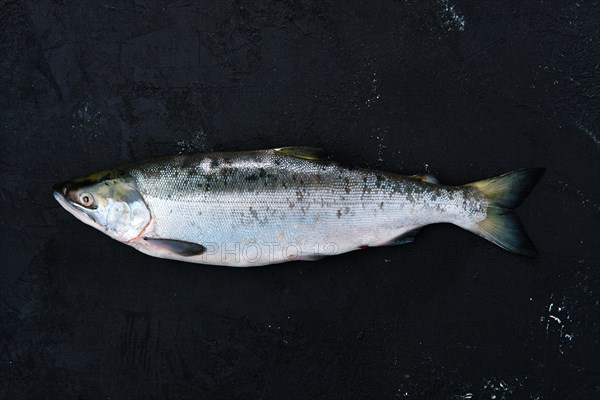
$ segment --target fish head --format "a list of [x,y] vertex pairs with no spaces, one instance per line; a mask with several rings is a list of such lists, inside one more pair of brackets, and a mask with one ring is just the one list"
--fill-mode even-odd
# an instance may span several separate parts
[[78,178],[68,182],[58,184],[53,187],[55,199],[69,212],[81,221],[103,232],[113,238],[122,242],[130,241],[140,235],[149,224],[151,220],[151,214],[141,194],[132,180],[127,178],[124,173],[117,171],[103,171],[84,177]]

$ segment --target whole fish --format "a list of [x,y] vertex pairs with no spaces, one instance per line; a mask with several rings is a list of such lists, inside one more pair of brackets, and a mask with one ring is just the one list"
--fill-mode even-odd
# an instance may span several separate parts
[[407,176],[364,168],[352,168],[333,161],[320,149],[307,147],[286,147],[275,149],[241,152],[194,154],[155,159],[97,173],[54,186],[54,196],[63,207],[83,222],[151,256],[207,264],[242,267],[263,265],[296,260],[310,260],[370,247],[409,243],[421,226],[437,223],[451,223],[477,234],[509,251],[534,256],[535,250],[512,209],[518,206],[540,178],[544,170],[540,168],[522,169],[496,177],[460,186],[441,185],[432,175]]

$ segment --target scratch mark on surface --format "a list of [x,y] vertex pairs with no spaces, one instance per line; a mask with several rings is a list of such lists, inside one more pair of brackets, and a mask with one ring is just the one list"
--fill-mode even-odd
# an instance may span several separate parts
[[[550,299],[553,300],[548,307],[546,316],[542,316],[540,321],[545,324],[546,335],[553,343],[558,344],[558,353],[563,354],[573,347],[573,340],[576,336],[576,332],[578,324],[573,318],[573,310],[578,301],[563,295],[561,299],[556,299],[555,295],[551,294]],[[556,324],[552,323],[553,320]]]
[[551,318],[560,324],[562,323],[561,319],[553,315],[549,315],[549,318]]

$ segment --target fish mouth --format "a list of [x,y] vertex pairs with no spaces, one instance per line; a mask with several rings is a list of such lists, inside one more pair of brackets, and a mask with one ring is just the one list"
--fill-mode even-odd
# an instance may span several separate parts
[[64,208],[68,211],[72,213],[74,208],[73,204],[67,199],[66,194],[66,185],[61,183],[60,183],[53,186],[53,195],[57,202]]
[[56,199],[60,204],[62,200],[66,200],[66,184],[62,183],[58,183],[53,186],[53,194],[55,199]]
[[64,208],[68,211],[75,215],[72,210],[79,210],[78,204],[70,200],[67,193],[68,191],[68,183],[58,183],[53,186],[53,195],[57,202]]
[[89,225],[93,224],[92,223],[91,218],[84,212],[83,208],[76,203],[69,200],[67,196],[67,183],[60,183],[53,186],[53,195],[56,200],[64,209],[83,222]]
[[64,197],[59,192],[55,191],[54,190],[53,195],[56,201],[60,203],[62,205],[63,200],[64,202]]

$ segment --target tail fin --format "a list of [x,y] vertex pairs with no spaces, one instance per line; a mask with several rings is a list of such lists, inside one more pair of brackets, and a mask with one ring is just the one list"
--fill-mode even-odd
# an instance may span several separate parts
[[512,252],[528,256],[536,256],[537,252],[522,226],[517,216],[511,211],[522,202],[539,180],[545,171],[542,167],[516,170],[493,178],[467,184],[467,185],[475,188],[485,195],[489,203],[487,210],[487,217],[472,227],[471,231],[505,249]]

